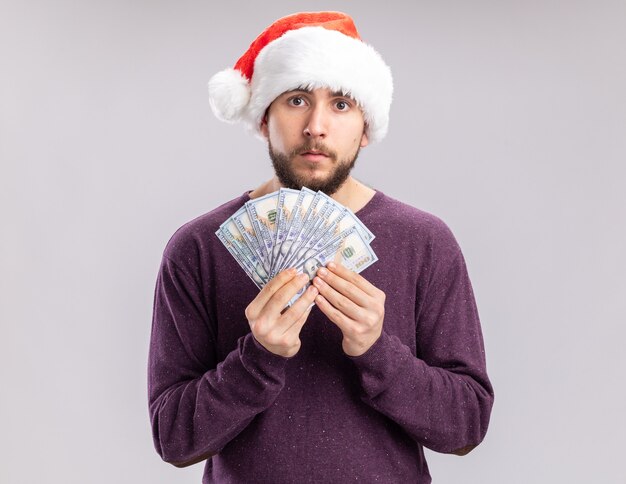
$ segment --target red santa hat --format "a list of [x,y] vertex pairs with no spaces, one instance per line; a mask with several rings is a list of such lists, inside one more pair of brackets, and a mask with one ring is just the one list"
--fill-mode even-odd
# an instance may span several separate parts
[[363,111],[370,142],[380,141],[386,135],[393,89],[391,71],[377,51],[361,40],[353,21],[348,15],[340,12],[314,12],[294,14],[277,20],[258,36],[233,67],[217,73],[209,80],[209,92],[211,108],[218,119],[228,122],[242,122],[259,134],[260,126],[266,110],[276,97],[287,91],[302,88],[312,89],[327,88],[347,94],[357,102]]

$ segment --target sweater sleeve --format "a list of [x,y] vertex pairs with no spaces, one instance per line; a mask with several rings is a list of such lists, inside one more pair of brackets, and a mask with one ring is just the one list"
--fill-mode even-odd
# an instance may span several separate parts
[[464,455],[482,441],[486,433],[494,397],[492,386],[487,376],[483,342],[477,309],[464,258],[459,250],[448,262],[433,269],[427,291],[420,300],[417,310],[417,355],[395,336],[383,332],[380,338],[365,354],[352,358],[359,372],[362,390],[361,400],[397,423],[416,441],[434,451]]
[[246,427],[256,415],[271,406],[283,387],[286,358],[273,354],[260,345],[250,333],[238,340],[238,346],[221,361],[217,361],[215,346],[215,329],[204,306],[197,282],[164,255],[157,279],[154,300],[152,327],[148,363],[148,385],[149,407],[154,443],[157,451],[164,460],[180,467],[201,461],[216,453]]

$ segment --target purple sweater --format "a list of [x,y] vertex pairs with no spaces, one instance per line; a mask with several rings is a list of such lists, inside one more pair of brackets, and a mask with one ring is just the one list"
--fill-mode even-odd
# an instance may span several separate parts
[[422,446],[445,454],[479,445],[487,430],[494,394],[486,373],[485,356],[479,318],[463,255],[450,229],[441,219],[388,197],[379,191],[357,215],[376,236],[371,245],[380,260],[360,274],[386,293],[385,317],[382,336],[365,354],[352,358],[342,352],[340,330],[315,306],[301,332],[302,349],[291,359],[272,354],[254,340],[243,312],[259,291],[214,234],[218,227],[250,198],[247,193],[183,225],[170,239],[164,251],[156,285],[148,373],[149,406],[155,446],[162,459],[179,467],[207,459],[202,483],[337,483],[342,482],[431,483]]

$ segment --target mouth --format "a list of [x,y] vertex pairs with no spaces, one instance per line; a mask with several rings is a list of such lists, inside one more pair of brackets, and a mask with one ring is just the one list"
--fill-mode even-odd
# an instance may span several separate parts
[[300,153],[300,156],[310,161],[322,161],[330,157],[329,156],[329,155],[322,151],[314,150],[307,150],[309,151],[304,151]]

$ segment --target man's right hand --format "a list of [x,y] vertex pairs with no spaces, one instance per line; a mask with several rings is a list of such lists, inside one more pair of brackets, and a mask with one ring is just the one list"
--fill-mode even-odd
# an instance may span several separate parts
[[301,344],[299,337],[300,332],[310,312],[311,306],[319,291],[312,285],[305,292],[290,308],[283,312],[287,304],[302,288],[309,281],[309,277],[305,274],[296,275],[295,269],[289,269],[280,273],[265,285],[257,296],[246,308],[245,314],[255,339],[270,352],[285,357],[292,357],[299,351]]

